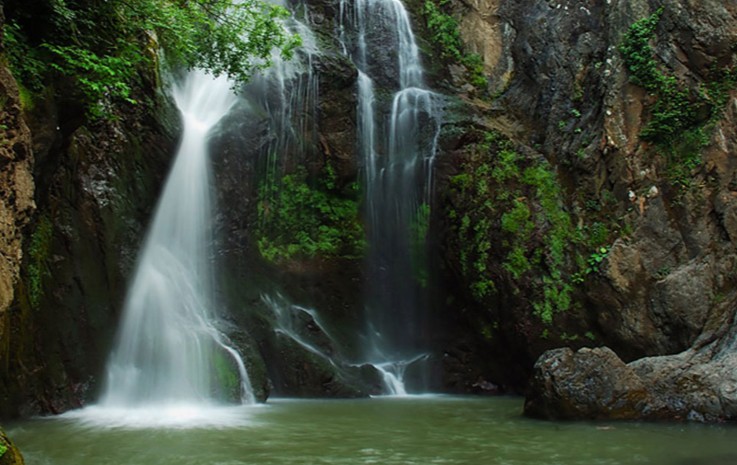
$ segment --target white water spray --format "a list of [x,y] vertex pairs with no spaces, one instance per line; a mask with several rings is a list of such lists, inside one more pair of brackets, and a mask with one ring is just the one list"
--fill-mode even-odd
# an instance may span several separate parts
[[[209,133],[228,112],[236,99],[226,78],[214,78],[200,71],[192,71],[174,93],[175,101],[182,114],[184,123],[183,139],[157,208],[126,300],[116,345],[108,364],[106,385],[98,408],[131,413],[133,423],[140,423],[140,409],[147,411],[152,422],[162,423],[160,416],[198,418],[194,413],[204,408],[203,417],[208,418],[207,409],[235,395],[241,403],[254,402],[252,389],[241,357],[216,327],[217,316],[213,311],[213,271],[211,261],[211,226],[210,174],[207,145]],[[237,372],[240,386],[228,386],[223,384],[223,370]]]

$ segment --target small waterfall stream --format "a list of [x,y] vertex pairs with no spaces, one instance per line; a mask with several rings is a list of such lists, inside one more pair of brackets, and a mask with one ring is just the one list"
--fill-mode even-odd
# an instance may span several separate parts
[[[427,232],[433,163],[441,121],[441,98],[426,88],[418,49],[407,11],[400,0],[341,0],[339,34],[344,52],[351,57],[358,70],[358,148],[363,160],[369,251],[367,263],[366,317],[368,332],[365,357],[383,373],[387,392],[393,395],[406,395],[404,374],[408,365],[424,358],[424,335],[427,301],[426,239],[423,232]],[[395,70],[392,102],[388,109],[381,107],[374,90],[379,79],[386,86],[386,69]],[[396,54],[385,55],[378,47],[396,50]],[[377,120],[382,113],[389,116],[385,123]],[[353,41],[349,40],[349,30],[354,32]],[[387,63],[386,59],[394,59],[395,63]]]
[[[106,384],[98,408],[128,410],[144,409],[155,423],[167,415],[181,416],[183,411],[211,407],[232,399],[246,404],[255,401],[242,358],[216,327],[217,316],[214,311],[210,227],[211,223],[210,174],[207,145],[209,133],[229,111],[236,98],[226,77],[214,78],[200,71],[191,71],[181,86],[174,88],[174,99],[183,116],[184,130],[179,150],[160,199],[128,293],[115,348],[108,363]],[[226,392],[234,387],[223,386],[217,370],[237,371],[240,385],[237,394]]]
[[[274,52],[272,66],[255,77],[243,90],[241,97],[250,102],[253,119],[259,119],[265,115],[268,122],[268,141],[264,146],[260,155],[266,181],[272,183],[283,174],[280,164],[288,154],[300,154],[304,155],[317,147],[317,109],[319,90],[319,81],[314,70],[315,56],[319,54],[319,48],[313,31],[303,22],[293,16],[284,21],[284,27],[289,33],[299,35],[302,43],[290,60],[285,60],[278,53]],[[273,1],[284,6],[282,1]],[[304,9],[304,5],[299,6]]]

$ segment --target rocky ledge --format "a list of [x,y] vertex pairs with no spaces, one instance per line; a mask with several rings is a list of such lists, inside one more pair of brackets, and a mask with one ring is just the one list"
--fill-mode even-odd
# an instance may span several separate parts
[[626,364],[609,348],[584,348],[575,352],[568,348],[551,350],[543,354],[536,363],[529,393],[525,403],[526,416],[549,419],[642,420],[703,421],[712,422],[737,420],[737,323],[732,319],[722,326],[723,330],[702,338],[691,348],[679,354],[645,358]]

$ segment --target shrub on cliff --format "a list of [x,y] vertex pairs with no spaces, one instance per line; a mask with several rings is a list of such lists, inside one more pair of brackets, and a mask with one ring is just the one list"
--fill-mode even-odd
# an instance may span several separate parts
[[207,69],[216,74],[226,74],[236,81],[246,81],[255,70],[268,66],[275,47],[288,55],[299,39],[285,33],[279,19],[288,14],[284,8],[256,0],[189,0],[174,2],[163,0],[42,0],[34,2],[11,0],[6,3],[7,26],[4,33],[7,56],[16,76],[24,86],[39,92],[51,74],[58,73],[72,79],[80,91],[85,104],[93,115],[102,114],[106,100],[117,99],[135,103],[130,90],[139,77],[140,64],[150,64],[155,58],[158,45],[165,50],[168,64],[178,67],[198,67]]

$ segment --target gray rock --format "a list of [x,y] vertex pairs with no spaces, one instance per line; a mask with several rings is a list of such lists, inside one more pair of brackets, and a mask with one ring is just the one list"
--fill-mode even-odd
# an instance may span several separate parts
[[570,349],[556,349],[544,353],[535,365],[532,385],[525,406],[525,415],[549,419],[611,419],[696,421],[701,422],[730,421],[737,419],[737,354],[734,343],[737,338],[737,325],[732,323],[723,337],[697,350],[693,349],[674,355],[643,358],[626,365],[608,348],[582,349],[575,353]]
[[533,379],[530,392],[525,403],[525,414],[532,417],[562,419],[619,419],[638,418],[653,405],[653,401],[642,379],[609,348],[604,347],[593,349],[584,348],[575,353],[569,348],[550,350],[542,355],[535,365]]

